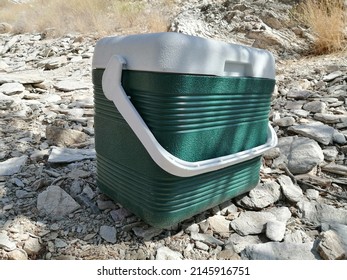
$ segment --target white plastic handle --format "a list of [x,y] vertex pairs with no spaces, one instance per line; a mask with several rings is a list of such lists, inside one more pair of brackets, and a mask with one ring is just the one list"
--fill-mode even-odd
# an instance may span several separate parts
[[120,113],[142,143],[153,160],[165,171],[176,176],[183,177],[189,177],[220,169],[255,158],[261,155],[266,151],[277,145],[277,135],[269,123],[268,128],[268,138],[266,143],[257,147],[244,151],[233,154],[211,159],[194,162],[185,161],[178,158],[167,151],[160,145],[129,99],[121,84],[121,78],[123,67],[127,62],[122,56],[114,55],[110,59],[105,69],[102,79],[102,86],[105,96],[114,103]]

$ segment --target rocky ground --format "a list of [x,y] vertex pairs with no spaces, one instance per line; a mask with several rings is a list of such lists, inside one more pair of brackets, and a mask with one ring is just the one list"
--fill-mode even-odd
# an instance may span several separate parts
[[228,1],[181,1],[181,11],[173,21],[170,30],[270,49],[276,57],[277,83],[273,98],[270,120],[279,138],[279,145],[264,155],[259,185],[248,193],[213,208],[168,229],[159,229],[150,227],[124,208],[101,193],[96,186],[96,166],[94,146],[93,91],[91,79],[91,62],[96,39],[90,36],[69,35],[56,39],[46,39],[43,34],[0,34],[0,259],[221,259],[347,259],[347,54],[316,57],[302,57],[309,48],[312,36],[305,28],[291,25],[288,17],[289,1],[255,1],[251,6],[248,1]]

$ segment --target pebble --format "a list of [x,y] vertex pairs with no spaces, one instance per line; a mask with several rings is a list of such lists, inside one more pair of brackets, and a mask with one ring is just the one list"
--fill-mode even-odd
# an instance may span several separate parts
[[99,233],[102,238],[106,241],[113,244],[117,242],[117,233],[116,228],[111,226],[104,225],[100,227]]
[[281,186],[282,191],[285,197],[290,201],[296,203],[304,199],[304,196],[302,190],[299,186],[294,184],[291,179],[291,178],[285,175],[281,175],[278,179],[279,182]]
[[39,212],[43,215],[47,215],[49,217],[54,220],[59,220],[80,208],[80,206],[71,196],[58,186],[50,186],[38,195],[37,202],[37,208]]

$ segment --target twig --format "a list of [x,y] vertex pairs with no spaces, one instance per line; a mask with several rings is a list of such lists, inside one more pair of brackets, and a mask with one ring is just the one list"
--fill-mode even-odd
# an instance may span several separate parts
[[323,189],[315,186],[309,183],[302,180],[299,180],[298,182],[299,184],[303,184],[318,191],[327,193],[328,194],[336,198],[343,199],[347,200],[347,196],[339,195]]
[[292,174],[286,165],[283,166],[284,170],[288,176],[292,179],[295,184],[301,184],[314,189],[320,192],[323,192],[328,194],[336,198],[343,199],[347,200],[347,196],[340,195],[333,193],[332,192],[318,187],[304,180],[298,179]]

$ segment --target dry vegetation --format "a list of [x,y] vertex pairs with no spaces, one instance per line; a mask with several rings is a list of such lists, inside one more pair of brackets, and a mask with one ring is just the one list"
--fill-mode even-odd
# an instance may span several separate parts
[[299,20],[308,26],[312,31],[316,38],[313,47],[312,52],[317,55],[331,53],[343,50],[346,48],[347,38],[347,13],[346,8],[344,5],[345,0],[304,0],[297,6],[296,10]]
[[172,0],[167,0],[151,1],[156,4],[149,4],[148,1],[140,0],[38,0],[34,0],[21,4],[15,4],[7,0],[0,0],[0,22],[6,22],[12,25],[12,32],[16,33],[33,32],[46,32],[50,35],[54,35],[58,36],[66,33],[77,32],[90,34],[94,33],[102,36],[126,31],[127,33],[138,32],[153,32],[166,31],[169,23],[167,13],[173,4]]

